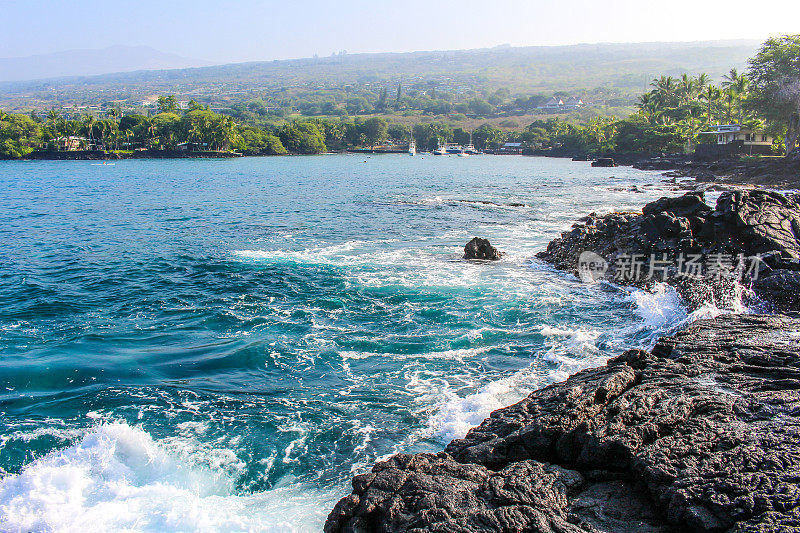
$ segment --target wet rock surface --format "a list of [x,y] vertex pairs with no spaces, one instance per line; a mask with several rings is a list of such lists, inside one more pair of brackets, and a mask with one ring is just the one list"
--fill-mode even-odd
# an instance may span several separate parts
[[466,244],[464,248],[464,259],[475,260],[499,260],[503,254],[486,239],[475,237]]
[[770,306],[772,311],[784,312],[798,309],[800,300],[800,271],[787,270],[779,269],[759,278],[753,282],[753,288],[760,298]]
[[[619,282],[645,286],[658,276],[627,280],[619,275],[615,265],[621,264],[623,256],[639,255],[644,273],[649,271],[654,259],[669,258],[675,270],[659,272],[662,279],[675,285],[687,301],[697,299],[702,283],[680,278],[678,256],[700,255],[707,259],[724,256],[731,261],[726,267],[732,271],[737,266],[732,259],[760,257],[759,261],[747,260],[747,269],[755,262],[755,269],[737,274],[746,282],[780,269],[800,269],[794,266],[800,256],[800,206],[795,198],[771,191],[754,190],[723,192],[713,209],[705,203],[703,194],[694,192],[673,198],[662,198],[646,205],[641,213],[614,213],[602,216],[591,214],[549,244],[547,250],[536,255],[559,269],[578,274],[579,258],[584,251],[595,252],[611,265],[605,277]],[[723,280],[710,284],[712,292],[730,292],[731,286]],[[800,310],[800,298],[781,303],[781,308]],[[754,284],[755,290],[776,291],[766,284]]]
[[399,455],[375,465],[371,472],[353,478],[353,492],[338,503],[326,522],[325,532],[398,531],[480,532],[489,531],[591,532],[606,531],[790,531],[800,529],[800,333],[800,315],[727,315],[695,323],[681,333],[660,340],[651,352],[630,350],[597,369],[585,370],[562,382],[534,392],[517,404],[495,411],[487,420],[438,454]]

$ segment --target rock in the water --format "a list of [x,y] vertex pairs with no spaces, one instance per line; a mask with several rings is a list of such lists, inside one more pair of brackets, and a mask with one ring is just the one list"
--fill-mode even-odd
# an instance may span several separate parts
[[675,336],[662,339],[651,352],[628,350],[601,368],[586,370],[558,383],[534,392],[516,405],[500,409],[463,439],[453,441],[443,453],[396,456],[353,480],[353,493],[340,501],[328,517],[325,532],[479,532],[532,531],[540,532],[795,531],[800,527],[800,339],[784,332],[800,330],[800,316],[727,315],[696,323]]
[[616,167],[617,165],[613,158],[600,158],[590,164],[593,167]]
[[503,254],[499,250],[490,244],[489,240],[475,237],[465,245],[463,259],[469,259],[492,260],[499,260]]

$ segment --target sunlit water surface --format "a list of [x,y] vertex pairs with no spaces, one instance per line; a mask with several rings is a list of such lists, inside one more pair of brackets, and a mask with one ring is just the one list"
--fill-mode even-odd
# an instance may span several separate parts
[[[534,254],[586,213],[640,209],[645,202],[671,194],[659,175],[626,168],[594,169],[587,163],[543,158],[484,156],[470,157],[340,156],[120,162],[111,167],[84,162],[0,162],[0,530],[263,531],[318,531],[334,502],[349,491],[349,479],[391,452],[437,451],[496,409],[579,369],[598,364],[628,347],[643,346],[687,317],[674,294],[649,295],[602,285],[587,285],[536,260]],[[507,254],[496,264],[462,262],[463,245],[473,236],[487,237]]]

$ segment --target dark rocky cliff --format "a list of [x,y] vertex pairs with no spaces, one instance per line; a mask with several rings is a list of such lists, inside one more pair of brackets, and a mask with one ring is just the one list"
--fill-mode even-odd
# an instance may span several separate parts
[[800,527],[800,332],[800,316],[726,315],[713,320],[699,321],[677,335],[662,339],[651,352],[629,350],[601,368],[587,370],[536,392],[515,405],[493,412],[490,418],[438,454],[397,455],[353,479],[353,493],[339,502],[326,521],[325,532],[438,532],[539,531],[543,532],[790,531]]

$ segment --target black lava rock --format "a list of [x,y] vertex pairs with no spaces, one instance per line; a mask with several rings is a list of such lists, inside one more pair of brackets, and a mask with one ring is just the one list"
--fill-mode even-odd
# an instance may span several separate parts
[[533,392],[518,404],[494,411],[488,419],[438,454],[396,455],[353,479],[353,493],[340,501],[330,514],[324,528],[327,533],[351,532],[566,532],[796,531],[800,525],[800,348],[799,338],[786,335],[786,331],[800,331],[799,316],[724,315],[712,320],[698,321],[677,335],[660,340],[651,352],[629,350],[602,367],[581,372],[564,381]]
[[[536,255],[560,269],[578,274],[579,258],[584,251],[591,251],[601,256],[611,265],[606,275],[618,282],[645,287],[650,280],[640,279],[628,280],[616,278],[615,261],[618,257],[637,255],[643,259],[643,271],[649,270],[652,258],[668,256],[674,261],[677,256],[699,254],[707,258],[722,255],[731,258],[769,257],[772,266],[800,259],[800,205],[795,198],[771,191],[750,190],[726,192],[721,194],[714,209],[704,203],[702,193],[691,193],[675,198],[662,198],[645,206],[641,215],[628,213],[614,213],[603,216],[592,214],[549,243],[546,251]],[[689,304],[702,303],[697,297],[700,286],[672,276],[664,281],[674,284]],[[730,302],[714,300],[715,305],[723,307],[737,298],[730,288],[731,281],[723,279],[704,279],[702,283],[721,286],[712,288],[711,293],[731,295]],[[756,291],[766,290],[776,294],[776,289],[768,289],[764,283],[753,286]],[[691,287],[691,294],[684,290]]]
[[488,240],[475,237],[466,244],[464,248],[464,259],[495,260],[499,260],[503,254],[493,246],[492,246]]

